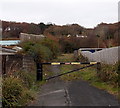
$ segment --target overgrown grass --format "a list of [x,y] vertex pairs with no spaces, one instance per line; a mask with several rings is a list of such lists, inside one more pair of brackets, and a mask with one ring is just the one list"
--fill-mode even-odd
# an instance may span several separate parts
[[[74,62],[75,61],[74,56],[74,55],[70,53],[68,54],[63,54],[56,59],[52,61],[63,62]],[[61,76],[61,79],[66,81],[75,80],[73,79],[78,79],[79,78],[78,75],[79,75],[78,72],[73,72],[75,73],[70,74],[72,73]],[[61,65],[60,67],[61,73],[65,73],[74,69],[74,66],[70,65]]]
[[21,70],[16,72],[11,75],[4,76],[2,82],[2,93],[3,97],[2,102],[4,107],[12,107],[23,106],[27,106],[27,104],[34,100],[37,94],[37,92],[39,92],[41,85],[45,83],[45,81],[42,81],[36,82],[36,72],[32,70],[28,72],[29,71]]
[[66,62],[76,61],[75,60],[73,54],[69,53],[70,54],[61,54],[63,55],[56,57],[58,58],[51,61],[53,61]]
[[[102,89],[108,91],[108,92],[117,96],[118,96],[118,77],[117,68],[118,64],[114,65],[106,65],[102,64],[102,69],[100,73],[98,75],[97,70],[97,69],[96,65],[92,67],[86,68],[82,70],[75,72],[65,75],[61,76],[61,79],[66,81],[77,80],[85,80],[87,81],[92,85],[100,89]],[[86,65],[65,65],[61,66],[61,71],[62,73],[67,72],[71,70],[85,66]],[[71,54],[64,54],[64,55],[59,57],[58,60],[61,61],[74,61],[73,55]]]
[[[0,103],[2,103],[2,75],[0,75]],[[1,104],[0,106],[1,108]]]
[[106,82],[101,79],[98,75],[97,72],[96,67],[90,67],[92,68],[87,68],[82,71],[81,69],[82,73],[81,71],[80,74],[81,79],[85,80],[91,83],[91,85],[92,85],[100,89],[102,89],[108,91],[108,92],[117,96],[118,94],[118,86],[113,84],[113,80],[112,82],[111,80],[112,83],[109,82],[111,81],[107,81]]
[[49,77],[54,75],[53,71],[52,70],[51,65],[43,65],[43,80],[44,80]]
[[26,104],[29,100],[33,100],[32,91],[31,91],[24,85],[23,81],[19,78],[13,77],[14,76],[10,76],[8,77],[3,79],[3,84],[2,88],[3,100],[2,98],[3,102],[2,100],[3,107],[12,107],[17,106],[26,105]]

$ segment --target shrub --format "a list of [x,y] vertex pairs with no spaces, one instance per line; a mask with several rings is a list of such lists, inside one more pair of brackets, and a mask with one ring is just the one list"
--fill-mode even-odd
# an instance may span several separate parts
[[77,57],[75,59],[76,61],[85,62],[89,62],[88,58],[83,56],[81,53],[78,53]]
[[116,65],[112,65],[102,64],[102,69],[100,73],[99,74],[101,80],[105,82],[108,82],[114,85],[115,86],[119,85],[118,84],[118,63],[114,64]]
[[34,87],[35,80],[36,82],[36,72],[33,71],[29,72],[31,71],[21,70],[14,73],[15,78],[16,77],[19,77],[23,82],[23,83],[26,87],[30,89],[33,85]]
[[34,40],[33,42],[31,41],[26,42],[19,44],[21,45],[23,49],[23,53],[26,53],[31,55],[35,60],[35,61],[40,62],[44,61],[48,61],[54,58],[56,58],[59,52],[59,49],[57,43],[52,40],[48,39],[43,39],[45,40],[37,41],[35,42]]
[[28,52],[34,59],[35,61],[39,62],[48,61],[52,59],[52,54],[51,50],[47,47],[40,44],[35,44],[35,45],[31,47],[31,48]]
[[23,53],[29,54],[29,55],[33,57],[36,62],[48,61],[49,60],[52,58],[52,54],[51,50],[47,47],[42,45],[43,44],[31,42],[27,42],[25,43],[24,43],[21,45],[23,49]]
[[41,44],[47,47],[51,50],[52,54],[52,58],[56,58],[60,52],[59,48],[60,50],[58,43],[50,39],[47,38],[45,39],[42,41],[41,40]]
[[[76,44],[79,43],[75,41],[74,42],[75,38],[61,38],[59,41],[60,46],[61,44],[61,49],[63,53],[73,53],[75,49],[76,50],[80,48],[81,47]],[[78,40],[77,38],[76,40]]]
[[2,100],[3,104],[3,107],[8,107],[12,106],[10,107],[15,106],[24,105],[28,99],[32,99],[32,98],[29,91],[28,90],[23,84],[22,80],[21,80],[18,78],[16,78],[12,76],[9,76],[11,77],[4,78],[2,87],[3,101]]
[[20,43],[20,46],[24,49],[22,50],[26,52],[29,51],[29,49],[33,46],[34,46],[35,43],[31,41],[27,41],[27,42]]

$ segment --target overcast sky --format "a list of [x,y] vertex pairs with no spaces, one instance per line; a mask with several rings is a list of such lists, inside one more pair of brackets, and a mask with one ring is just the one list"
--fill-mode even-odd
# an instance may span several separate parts
[[120,0],[0,0],[0,18],[1,20],[12,21],[23,22],[27,22],[32,23],[30,22],[37,23],[44,22],[45,24],[49,22],[55,23],[57,25],[63,25],[68,24],[77,23],[82,26],[89,28],[94,27],[98,24],[102,22],[109,23],[113,23],[118,22],[118,1]]

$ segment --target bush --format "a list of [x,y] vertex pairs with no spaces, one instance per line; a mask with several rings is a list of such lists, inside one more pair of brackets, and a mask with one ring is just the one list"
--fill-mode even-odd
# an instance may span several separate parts
[[23,43],[21,43],[21,45],[23,49],[23,53],[26,53],[32,56],[36,62],[39,62],[48,61],[54,58],[56,58],[59,52],[59,49],[57,44],[52,40],[48,39],[43,39],[45,40],[38,41],[40,42],[36,41],[37,42],[33,41],[35,42],[30,41]]
[[[73,53],[75,49],[76,50],[80,48],[80,46],[79,46],[77,41],[75,41],[75,38],[61,38],[59,41],[60,46],[61,44],[61,49],[63,53]],[[77,38],[76,40],[78,40]],[[79,43],[80,43],[80,42],[79,41]]]
[[36,72],[34,71],[29,72],[31,71],[21,70],[14,73],[15,78],[16,77],[19,77],[23,82],[23,83],[29,90],[33,85],[34,87],[34,84],[36,80]]
[[27,42],[20,43],[20,45],[23,49],[24,53],[25,52],[29,51],[31,47],[35,45],[35,43],[31,41],[27,41]]
[[116,65],[109,65],[105,64],[107,65],[103,64],[102,65],[102,69],[100,73],[99,74],[101,80],[105,82],[108,82],[114,85],[115,86],[119,85],[118,84],[118,63],[114,64]]
[[9,76],[11,77],[4,78],[2,87],[3,101],[2,100],[3,104],[3,107],[8,107],[12,106],[10,107],[15,106],[24,105],[27,101],[28,99],[32,99],[32,95],[31,97],[30,93],[27,88],[23,85],[23,81],[21,79],[13,77],[14,76]]
[[36,62],[41,62],[50,60],[52,58],[52,54],[51,50],[47,47],[42,45],[43,44],[37,43],[36,44],[31,42],[27,42],[22,45],[23,49],[23,53],[24,51],[27,55],[28,54],[33,57]]
[[79,54],[75,57],[75,61],[84,62],[89,62],[88,58],[83,56],[81,53],[77,53]]
[[52,59],[52,54],[51,50],[47,47],[40,44],[34,44],[36,45],[32,46],[28,53],[33,57],[35,61],[40,62],[48,61]]
[[46,39],[48,38],[44,39],[41,43],[43,45],[47,47],[51,50],[52,54],[52,57],[53,59],[57,57],[60,52],[60,49],[58,43],[50,39]]

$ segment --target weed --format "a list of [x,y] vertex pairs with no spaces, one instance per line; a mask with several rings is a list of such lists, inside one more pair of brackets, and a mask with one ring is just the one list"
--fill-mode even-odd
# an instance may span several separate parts
[[12,106],[16,106],[23,105],[25,104],[27,100],[32,99],[33,99],[33,98],[30,93],[29,91],[24,85],[22,80],[18,78],[12,76],[5,78],[4,78],[2,87],[3,101],[2,100],[3,104],[3,107],[9,106],[8,107]]

